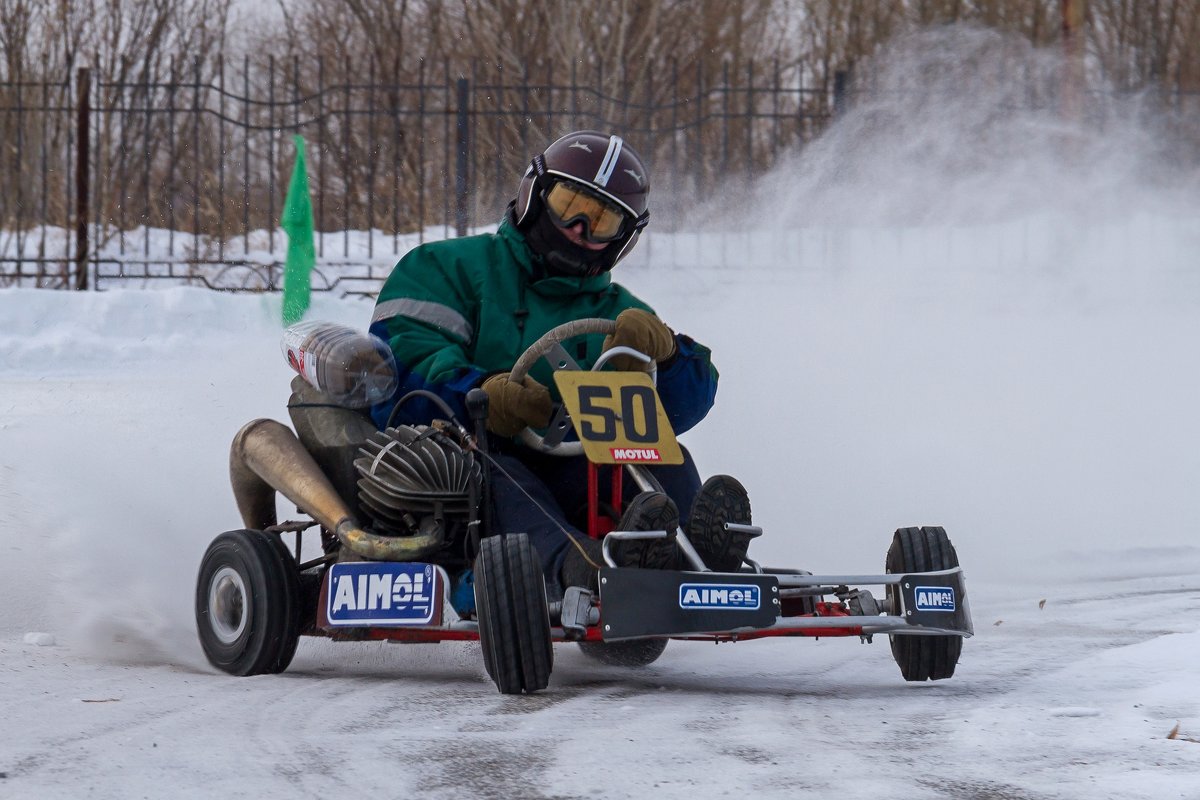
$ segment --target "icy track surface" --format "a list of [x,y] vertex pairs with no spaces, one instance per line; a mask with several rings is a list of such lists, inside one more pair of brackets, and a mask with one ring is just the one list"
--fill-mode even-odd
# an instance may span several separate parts
[[[278,299],[180,290],[83,294],[0,290],[0,543],[0,798],[386,797],[666,797],[1147,798],[1200,798],[1200,551],[1195,547],[1198,383],[1189,364],[1200,330],[1194,295],[1172,283],[1088,289],[1086,302],[1063,301],[1060,278],[1019,282],[1021,293],[796,272],[683,274],[635,267],[621,277],[673,325],[712,345],[723,374],[718,408],[685,439],[705,473],[729,471],[745,479],[766,534],[755,554],[769,564],[821,571],[879,572],[892,531],[903,524],[944,524],[957,545],[969,582],[976,628],[953,680],[906,685],[883,638],[671,644],[661,661],[640,672],[597,666],[568,645],[558,646],[551,686],[533,697],[500,697],[484,674],[477,645],[337,644],[306,638],[287,673],[236,679],[209,668],[197,644],[191,606],[196,568],[211,537],[239,525],[227,479],[227,445],[239,425],[259,415],[284,420],[289,372],[278,351]],[[365,325],[370,305],[320,297],[309,316]]]

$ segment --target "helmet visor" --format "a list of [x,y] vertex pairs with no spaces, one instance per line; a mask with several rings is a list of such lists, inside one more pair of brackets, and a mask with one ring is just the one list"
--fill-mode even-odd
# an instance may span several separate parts
[[555,182],[543,195],[545,206],[553,221],[559,226],[564,228],[582,220],[585,224],[585,239],[597,243],[611,242],[622,235],[629,217],[624,210],[588,191],[580,185],[561,180]]

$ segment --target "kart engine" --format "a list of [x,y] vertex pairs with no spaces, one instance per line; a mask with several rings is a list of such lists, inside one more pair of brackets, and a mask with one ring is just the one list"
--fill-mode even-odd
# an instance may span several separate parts
[[474,454],[466,451],[448,436],[429,426],[398,426],[373,433],[360,448],[354,465],[358,473],[359,505],[372,520],[375,533],[393,536],[428,534],[440,529],[448,542],[457,528],[469,522],[479,501],[482,469]]

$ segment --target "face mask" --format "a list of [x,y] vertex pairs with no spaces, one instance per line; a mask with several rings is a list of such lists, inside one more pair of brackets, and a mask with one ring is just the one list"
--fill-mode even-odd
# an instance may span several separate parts
[[527,233],[527,239],[533,251],[542,257],[550,274],[571,277],[588,277],[599,274],[611,268],[609,261],[611,246],[601,250],[595,251],[575,245],[566,239],[549,214],[542,212]]

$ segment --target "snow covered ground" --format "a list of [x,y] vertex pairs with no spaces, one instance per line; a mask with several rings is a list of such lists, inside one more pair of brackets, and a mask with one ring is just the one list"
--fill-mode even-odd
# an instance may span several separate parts
[[[1064,129],[1052,118],[972,116],[989,98],[969,85],[962,108],[912,121],[867,108],[743,199],[764,230],[719,244],[652,233],[617,275],[674,326],[711,345],[723,376],[716,409],[685,439],[704,473],[733,472],[747,483],[764,537],[752,552],[765,563],[820,571],[877,572],[896,526],[944,524],[966,569],[976,630],[951,681],[906,685],[883,638],[764,641],[723,646],[674,642],[660,661],[642,672],[600,667],[561,645],[549,689],[531,697],[500,697],[485,677],[477,645],[334,644],[306,639],[287,673],[239,680],[213,671],[201,655],[191,614],[196,569],[211,537],[239,525],[227,479],[228,442],[242,423],[262,415],[284,420],[289,371],[278,351],[279,298],[181,289],[80,294],[0,289],[0,798],[416,796],[425,797],[884,797],[1013,800],[1048,798],[1200,798],[1200,414],[1195,342],[1200,341],[1200,179],[1182,168],[1168,189],[1136,170],[1138,147],[1153,137],[1111,130],[1090,150],[1086,130],[1069,131],[1083,162],[1061,158]],[[309,317],[366,325],[369,303],[320,295]],[[685,249],[699,243],[702,267],[689,267]]]
[[[535,697],[501,697],[486,679],[476,645],[410,646],[303,641],[293,666],[281,676],[237,679],[212,671],[198,649],[190,607],[200,554],[216,532],[239,526],[225,472],[228,442],[241,423],[261,415],[283,420],[289,371],[278,352],[278,297],[221,295],[196,289],[82,294],[0,291],[0,542],[0,600],[6,610],[0,626],[0,797],[206,797],[232,792],[287,798],[369,790],[389,796],[589,797],[892,794],[917,798],[1199,798],[1200,740],[1200,550],[1196,547],[1198,382],[1187,366],[1200,330],[1200,297],[1164,292],[1160,303],[1007,304],[997,298],[895,285],[889,303],[847,276],[715,273],[687,276],[636,267],[624,277],[674,324],[713,345],[723,372],[717,410],[686,438],[704,472],[729,471],[744,477],[766,534],[757,554],[770,563],[827,571],[878,571],[895,526],[945,524],[967,569],[978,636],[967,642],[956,678],[939,684],[905,685],[883,639],[759,642],[720,646],[675,642],[656,665],[639,672],[600,667],[560,645],[551,687]],[[370,305],[320,296],[312,317],[364,324]],[[1047,296],[1066,288],[1048,277],[1029,291]]]

